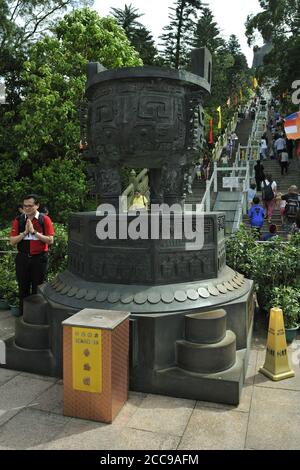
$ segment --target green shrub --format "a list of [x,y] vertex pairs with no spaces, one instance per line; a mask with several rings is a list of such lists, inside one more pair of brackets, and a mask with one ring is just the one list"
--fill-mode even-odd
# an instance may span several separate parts
[[67,245],[68,243],[67,230],[66,226],[62,224],[54,223],[55,236],[54,237],[54,242],[49,249],[49,261],[48,280],[50,281],[55,278],[58,273],[66,269],[67,263]]
[[255,242],[257,238],[255,234],[247,229],[242,223],[239,230],[239,231],[230,237],[226,239],[226,256],[227,264],[233,269],[238,271],[243,274],[248,278],[252,278],[252,256],[253,250],[257,247]]
[[283,313],[284,322],[285,328],[293,328],[297,326],[299,321],[300,313],[300,290],[294,287],[290,286],[282,286],[278,287],[274,287],[270,292],[269,308],[278,307],[282,309]]
[[289,242],[283,243],[279,237],[274,237],[269,243],[256,243],[254,234],[248,230],[242,225],[240,230],[226,241],[227,264],[232,268],[240,272],[254,281],[259,304],[264,309],[270,307],[274,301],[274,288],[279,288],[282,286],[288,286],[296,288],[300,283],[300,235],[293,236]]

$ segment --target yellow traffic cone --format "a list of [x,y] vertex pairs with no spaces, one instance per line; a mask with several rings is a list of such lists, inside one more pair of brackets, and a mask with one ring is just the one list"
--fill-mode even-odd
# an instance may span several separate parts
[[282,310],[278,308],[272,308],[270,312],[270,316],[268,332],[266,357],[264,365],[259,371],[274,381],[277,381],[296,376],[294,372],[289,366],[288,354],[284,327],[283,314]]

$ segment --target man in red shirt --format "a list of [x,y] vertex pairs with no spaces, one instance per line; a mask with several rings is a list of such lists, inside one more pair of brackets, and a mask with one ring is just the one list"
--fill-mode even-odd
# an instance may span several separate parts
[[45,281],[47,272],[48,262],[48,248],[53,242],[54,229],[50,217],[37,211],[39,207],[38,196],[31,194],[24,198],[23,205],[24,213],[13,220],[10,238],[10,242],[13,246],[17,245],[18,251],[16,258],[16,275],[19,287],[20,307],[21,314],[23,310],[23,299],[29,295],[37,293],[37,287]]

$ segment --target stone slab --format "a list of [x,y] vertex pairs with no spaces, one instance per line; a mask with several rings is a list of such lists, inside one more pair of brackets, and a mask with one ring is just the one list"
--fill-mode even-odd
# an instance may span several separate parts
[[127,425],[129,420],[132,418],[139,408],[140,406],[143,402],[147,395],[143,393],[133,392],[129,392],[128,400],[127,401],[114,420],[112,424],[118,426]]
[[300,436],[299,432],[300,424],[300,415],[299,411],[300,393],[299,391],[288,390],[260,387],[255,386],[253,394],[246,443],[246,447],[259,450],[281,450],[300,449]]
[[20,412],[7,423],[0,427],[0,445],[7,446],[14,449],[28,449],[37,445],[49,443],[60,433],[70,418],[59,416],[51,413],[47,413],[29,408],[27,408]]
[[130,428],[149,431],[156,433],[163,432],[168,435],[178,436],[182,436],[194,408],[196,402],[193,400],[181,399],[149,394],[144,400],[128,424]]
[[36,379],[35,378],[23,376],[20,374],[3,384],[0,388],[0,425],[4,423],[20,412],[51,385],[48,381]]
[[37,398],[33,401],[32,405],[35,410],[39,410],[58,414],[63,415],[63,384],[54,384]]
[[[179,443],[179,437],[163,434],[150,432],[110,425],[90,423],[83,422],[78,428],[78,423],[74,424],[73,420],[66,428],[70,435],[65,437],[61,436],[46,445],[34,447],[35,449],[60,450],[152,450],[172,450],[176,449]],[[87,431],[86,425],[95,427]]]
[[7,382],[16,376],[20,374],[20,372],[2,368],[0,368],[0,386]]
[[181,450],[233,450],[244,449],[247,430],[248,417],[248,413],[235,413],[229,410],[217,408],[208,408],[200,403],[197,403],[196,409],[193,412],[178,449]]

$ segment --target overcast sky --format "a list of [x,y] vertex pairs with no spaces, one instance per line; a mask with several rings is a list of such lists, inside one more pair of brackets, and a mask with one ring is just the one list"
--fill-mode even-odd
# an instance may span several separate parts
[[[215,19],[221,30],[222,35],[226,40],[231,34],[235,34],[239,39],[243,51],[247,58],[249,65],[252,65],[253,54],[252,49],[247,46],[247,41],[245,35],[245,29],[244,25],[248,14],[257,13],[260,9],[258,0],[204,0],[213,12]],[[125,4],[129,5],[131,4],[136,8],[145,15],[141,18],[141,22],[152,32],[155,40],[161,35],[163,26],[168,25],[168,8],[174,4],[173,0],[95,0],[94,7],[101,16],[108,16],[111,7],[122,8],[123,10]]]

